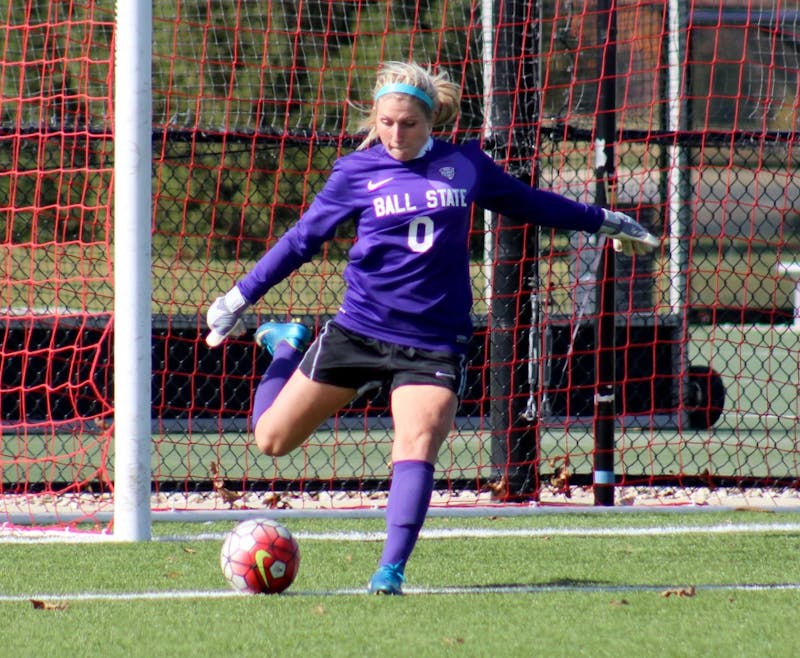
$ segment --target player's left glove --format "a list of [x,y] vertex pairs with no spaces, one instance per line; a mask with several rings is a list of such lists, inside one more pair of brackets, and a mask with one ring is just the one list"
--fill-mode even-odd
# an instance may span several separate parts
[[237,336],[242,334],[245,330],[241,317],[250,305],[239,290],[238,286],[234,286],[229,292],[215,300],[207,311],[207,325],[211,329],[206,338],[207,344],[211,347],[215,347],[222,343],[228,336]]
[[612,237],[614,249],[629,256],[635,254],[643,254],[652,249],[658,247],[660,243],[657,237],[648,232],[642,225],[629,216],[621,212],[608,210],[603,208],[604,218],[598,233]]

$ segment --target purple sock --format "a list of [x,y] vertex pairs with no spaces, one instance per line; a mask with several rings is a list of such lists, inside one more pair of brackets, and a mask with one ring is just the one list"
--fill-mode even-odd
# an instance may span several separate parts
[[425,461],[417,460],[406,460],[394,463],[392,480],[386,510],[387,535],[380,564],[399,564],[403,569],[412,552],[425,519],[433,490],[433,465]]
[[254,427],[260,417],[273,403],[284,386],[299,364],[303,357],[303,353],[295,349],[284,340],[276,346],[272,361],[266,370],[260,381],[255,393],[252,414],[252,426]]

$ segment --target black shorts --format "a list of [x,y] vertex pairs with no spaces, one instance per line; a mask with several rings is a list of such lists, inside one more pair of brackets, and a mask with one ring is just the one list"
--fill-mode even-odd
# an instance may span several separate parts
[[363,336],[342,327],[333,321],[329,321],[309,348],[298,368],[313,381],[356,390],[361,394],[388,382],[391,391],[402,385],[418,384],[442,386],[451,390],[460,398],[463,393],[466,377],[466,357],[462,355],[403,346]]

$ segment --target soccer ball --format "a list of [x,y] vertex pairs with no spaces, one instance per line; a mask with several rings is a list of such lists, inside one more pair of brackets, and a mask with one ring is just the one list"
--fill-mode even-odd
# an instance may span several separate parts
[[241,522],[226,535],[221,549],[220,562],[222,571],[231,588],[246,593],[258,593],[271,594],[280,593],[291,585],[298,571],[300,556],[298,544],[287,528],[275,521],[267,519],[254,519]]

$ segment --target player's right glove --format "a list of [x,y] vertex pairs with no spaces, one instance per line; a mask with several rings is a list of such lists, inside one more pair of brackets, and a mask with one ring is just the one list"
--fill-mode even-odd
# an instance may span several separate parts
[[613,245],[615,250],[629,256],[635,254],[643,254],[650,250],[659,246],[660,242],[657,237],[648,232],[642,225],[624,213],[603,208],[604,218],[598,233],[607,235],[613,239]]
[[207,325],[211,329],[206,338],[207,344],[211,347],[215,347],[222,343],[227,337],[240,335],[246,331],[241,317],[250,305],[240,292],[238,286],[234,286],[229,292],[215,300],[207,311]]

